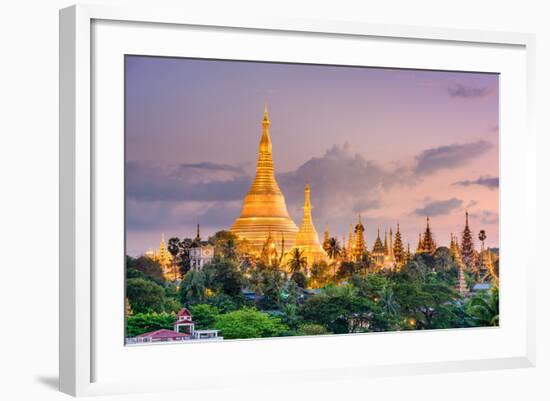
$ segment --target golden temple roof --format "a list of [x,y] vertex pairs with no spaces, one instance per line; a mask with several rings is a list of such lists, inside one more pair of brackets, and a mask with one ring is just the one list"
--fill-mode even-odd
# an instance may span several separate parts
[[235,220],[230,231],[240,237],[248,240],[251,246],[259,252],[271,232],[276,238],[285,237],[285,249],[290,249],[294,244],[298,228],[288,214],[284,196],[276,181],[272,156],[272,145],[269,130],[270,124],[269,113],[265,107],[262,122],[262,135],[259,145],[258,158],[255,178],[248,192],[243,201],[243,205],[240,217]]
[[313,224],[311,210],[312,210],[310,198],[310,187],[308,182],[305,188],[303,212],[303,219],[299,231],[296,236],[295,246],[304,252],[304,256],[308,259],[308,263],[311,263],[315,261],[326,260],[328,259],[327,254],[320,244],[316,230]]

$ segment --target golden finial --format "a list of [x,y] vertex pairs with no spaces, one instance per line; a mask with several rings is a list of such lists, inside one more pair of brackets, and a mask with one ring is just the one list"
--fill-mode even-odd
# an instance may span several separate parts
[[269,124],[270,120],[269,119],[268,107],[267,102],[267,100],[264,105],[263,118],[263,122]]

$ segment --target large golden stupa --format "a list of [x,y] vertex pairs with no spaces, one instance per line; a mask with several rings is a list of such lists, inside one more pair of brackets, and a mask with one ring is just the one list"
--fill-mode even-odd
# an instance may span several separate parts
[[284,196],[279,187],[275,178],[272,154],[272,146],[269,133],[270,121],[266,106],[262,121],[263,131],[259,146],[259,153],[255,178],[249,191],[244,199],[240,217],[235,220],[230,231],[241,238],[248,240],[255,252],[260,252],[266,241],[271,236],[282,245],[284,240],[284,249],[288,250],[294,246],[298,228],[288,214]]
[[305,188],[305,197],[303,209],[303,219],[296,238],[295,247],[301,250],[307,259],[309,266],[314,262],[324,261],[328,261],[327,254],[319,242],[318,235],[312,221],[312,214],[311,212],[312,208],[310,200],[310,187],[308,182]]

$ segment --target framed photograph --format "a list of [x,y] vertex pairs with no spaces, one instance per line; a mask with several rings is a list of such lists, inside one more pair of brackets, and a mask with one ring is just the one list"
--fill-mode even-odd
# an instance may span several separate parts
[[534,36],[525,34],[374,25],[368,23],[261,19],[239,21],[148,9],[116,9],[100,6],[74,6],[60,11],[60,388],[72,395],[188,389],[293,380],[298,372],[302,380],[357,379],[388,375],[534,366],[534,246],[527,235],[536,225],[534,135],[530,128],[534,79]]

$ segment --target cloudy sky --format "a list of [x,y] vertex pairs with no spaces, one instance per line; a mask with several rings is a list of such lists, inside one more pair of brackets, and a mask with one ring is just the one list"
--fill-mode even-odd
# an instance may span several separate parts
[[239,214],[243,199],[254,176],[264,103],[268,102],[276,177],[285,195],[290,216],[300,224],[304,184],[310,179],[314,222],[321,237],[327,222],[331,233],[341,239],[360,212],[366,229],[366,241],[372,247],[378,226],[382,232],[399,223],[405,239],[414,250],[428,214],[438,244],[448,245],[451,231],[456,234],[462,229],[466,209],[470,212],[472,230],[486,229],[489,245],[498,246],[499,209],[498,148],[498,75],[488,74],[309,65],[126,56],[126,171],[127,253],[137,255],[157,246],[162,232],[168,237],[193,237],[196,223],[201,223],[203,238],[228,227]]

